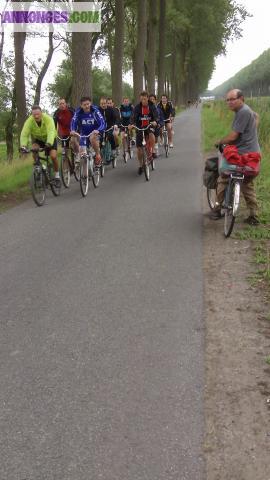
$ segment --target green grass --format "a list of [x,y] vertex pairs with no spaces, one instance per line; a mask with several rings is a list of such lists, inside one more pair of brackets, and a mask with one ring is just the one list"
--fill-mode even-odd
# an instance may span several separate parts
[[15,192],[20,188],[25,186],[28,182],[30,177],[32,166],[32,160],[30,156],[25,159],[14,160],[12,164],[0,162],[0,194],[6,194],[10,193]]
[[265,360],[268,365],[270,365],[270,356],[268,356],[268,358],[267,356]]

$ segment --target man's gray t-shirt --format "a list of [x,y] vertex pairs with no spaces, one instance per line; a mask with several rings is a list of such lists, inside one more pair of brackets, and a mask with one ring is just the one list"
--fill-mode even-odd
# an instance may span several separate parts
[[235,114],[235,117],[232,126],[232,130],[240,134],[238,138],[233,143],[238,149],[239,153],[256,152],[260,152],[260,149],[258,141],[256,122],[256,115],[251,109],[248,105],[244,104]]

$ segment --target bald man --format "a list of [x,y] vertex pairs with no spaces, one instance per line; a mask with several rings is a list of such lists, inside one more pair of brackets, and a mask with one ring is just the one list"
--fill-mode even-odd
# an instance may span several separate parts
[[[225,136],[217,141],[216,143],[220,145],[225,144],[230,144],[236,146],[240,155],[245,153],[256,152],[260,153],[260,149],[258,141],[257,128],[259,117],[249,106],[245,104],[243,93],[238,89],[233,89],[228,92],[226,96],[226,101],[229,109],[235,113],[234,119],[232,125],[232,130]],[[251,225],[256,225],[260,223],[257,217],[258,207],[254,185],[254,181],[252,177],[247,177],[242,184],[241,191],[245,199],[247,207],[249,210],[249,216],[245,220],[245,222]],[[223,202],[225,189],[228,182],[228,178],[220,176],[219,175],[217,189],[217,200],[218,204],[214,211],[210,214],[210,218],[214,220],[221,218],[221,206]]]

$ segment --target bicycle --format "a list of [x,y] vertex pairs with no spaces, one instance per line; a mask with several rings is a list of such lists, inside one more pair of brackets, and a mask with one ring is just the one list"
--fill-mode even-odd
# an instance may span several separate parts
[[86,139],[88,139],[91,134],[84,136],[77,133],[76,135],[84,139],[84,144],[85,148],[80,154],[80,188],[82,196],[84,197],[87,195],[89,187],[89,179],[92,179],[92,183],[96,189],[99,185],[100,179],[100,170],[101,166],[95,165],[94,161],[94,157],[95,153],[92,149],[87,147],[86,143]]
[[[69,188],[70,184],[71,176],[71,172],[73,169],[75,178],[77,179],[78,178],[77,174],[75,177],[75,168],[73,168],[74,161],[70,160],[68,153],[68,148],[69,150],[68,143],[70,137],[62,138],[58,136],[57,135],[57,139],[61,142],[62,151],[61,152],[60,169],[61,177],[63,184],[65,188]],[[73,152],[71,150],[71,156],[73,156]]]
[[[29,149],[21,148],[21,153],[33,153],[34,160],[32,173],[30,179],[30,186],[32,197],[37,206],[41,206],[44,204],[46,196],[46,188],[50,187],[52,192],[54,196],[59,196],[61,189],[61,184],[58,188],[55,184],[55,179],[53,173],[53,166],[49,158],[49,151],[45,148],[34,148]],[[41,152],[45,152],[45,157],[39,155]]]
[[103,132],[103,135],[101,147],[101,156],[106,165],[107,164],[112,163],[112,167],[115,168],[117,163],[117,157],[116,150],[114,155],[112,152],[112,150],[110,142],[107,133],[113,130],[115,126],[113,126]]
[[132,157],[131,144],[131,140],[129,131],[128,126],[122,125],[123,124],[119,125],[123,128],[124,128],[124,137],[122,140],[123,155],[124,163],[127,163],[129,157],[130,161]]
[[168,136],[168,132],[166,128],[166,124],[167,122],[171,122],[171,119],[166,119],[168,120],[164,120],[164,126],[163,126],[161,131],[162,135],[164,150],[165,150],[165,154],[166,158],[168,157],[169,153],[169,145]]
[[144,132],[142,133],[143,137],[142,142],[143,162],[143,168],[145,175],[146,181],[150,181],[150,165],[153,171],[154,169],[155,171],[155,161],[153,157],[153,153],[151,148],[149,144],[149,140],[148,137],[146,141],[145,136],[145,131],[151,128],[151,124],[150,123],[147,127],[141,128],[134,126],[136,130]]
[[[241,184],[243,183],[245,176],[243,168],[235,166],[235,170],[233,171],[228,170],[223,172],[228,177],[228,183],[225,190],[224,197],[224,201],[222,205],[222,209],[224,212],[224,235],[227,239],[232,233],[236,217],[237,216],[240,204],[240,200]],[[219,150],[218,154],[219,160],[219,164],[220,166],[223,159],[222,151]]]

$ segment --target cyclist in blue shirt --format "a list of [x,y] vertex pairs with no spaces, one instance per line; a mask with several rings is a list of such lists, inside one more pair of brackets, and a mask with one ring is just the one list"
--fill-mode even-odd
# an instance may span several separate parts
[[71,122],[71,130],[70,134],[73,135],[79,134],[83,136],[87,136],[90,134],[89,138],[80,138],[79,144],[80,146],[79,148],[80,152],[87,148],[91,144],[95,152],[95,164],[99,165],[101,161],[100,151],[100,147],[99,134],[103,132],[106,127],[105,122],[97,107],[92,105],[90,97],[86,96],[81,98],[80,103],[80,107],[76,110]]
[[123,145],[126,140],[125,135],[125,128],[123,127],[126,127],[130,124],[130,120],[133,113],[134,108],[132,104],[130,102],[128,97],[123,97],[123,102],[120,107],[120,116],[121,120],[120,123],[124,126],[120,126],[121,133],[122,143]]

